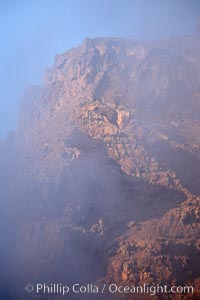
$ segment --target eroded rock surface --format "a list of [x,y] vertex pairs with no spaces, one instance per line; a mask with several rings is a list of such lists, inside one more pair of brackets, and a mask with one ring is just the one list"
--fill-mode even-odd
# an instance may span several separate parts
[[[0,144],[0,175],[2,206],[2,222],[8,232],[3,249],[9,248],[11,240],[14,245],[10,249],[10,256],[13,260],[11,270],[6,268],[9,262],[8,255],[2,256],[2,264],[7,270],[7,278],[18,275],[21,291],[27,278],[33,282],[40,280],[47,281],[114,282],[118,284],[138,285],[144,283],[178,285],[190,284],[196,287],[195,294],[198,300],[200,237],[199,231],[200,157],[200,101],[200,40],[191,36],[168,40],[149,42],[141,42],[110,38],[100,39],[86,39],[82,45],[56,57],[55,64],[46,73],[44,85],[31,87],[26,90],[23,98],[18,129]],[[159,295],[157,299],[180,299],[179,296]],[[195,299],[185,294],[184,299]]]

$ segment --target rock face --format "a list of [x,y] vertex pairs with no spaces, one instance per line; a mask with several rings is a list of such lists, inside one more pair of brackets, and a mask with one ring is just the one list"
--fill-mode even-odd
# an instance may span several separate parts
[[[24,284],[28,278],[28,282],[51,281],[114,283],[128,285],[156,284],[181,285],[191,285],[195,287],[195,295],[157,295],[155,299],[198,299],[200,251],[200,179],[199,175],[200,165],[200,39],[192,37],[185,37],[168,40],[145,42],[111,38],[99,39],[86,39],[80,47],[74,48],[61,55],[56,56],[54,66],[47,70],[44,85],[31,87],[26,90],[23,98],[17,131],[0,144],[0,155],[1,213],[2,233],[7,232],[1,257],[1,264],[5,270],[2,280],[18,277],[17,283],[9,295],[3,291],[4,299],[16,299],[13,294],[20,293],[20,299],[27,299],[23,292]],[[149,295],[136,295],[134,299],[148,299]],[[123,294],[120,299],[132,299],[130,295]]]

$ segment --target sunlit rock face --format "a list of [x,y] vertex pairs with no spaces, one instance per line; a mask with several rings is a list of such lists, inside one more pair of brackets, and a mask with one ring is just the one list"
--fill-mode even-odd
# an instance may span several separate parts
[[[44,85],[29,87],[24,93],[17,131],[0,144],[0,177],[2,205],[2,231],[7,233],[2,249],[1,261],[5,272],[2,278],[10,278],[17,283],[10,292],[8,299],[17,299],[13,295],[19,292],[23,300],[24,283],[41,281],[87,282],[114,282],[118,284],[137,285],[147,282],[153,284],[190,284],[198,288],[200,236],[199,232],[200,156],[200,71],[200,39],[192,37],[185,37],[152,42],[141,42],[116,38],[94,39],[86,39],[82,45],[56,57],[54,66],[47,70]],[[7,267],[12,257],[12,267]]]

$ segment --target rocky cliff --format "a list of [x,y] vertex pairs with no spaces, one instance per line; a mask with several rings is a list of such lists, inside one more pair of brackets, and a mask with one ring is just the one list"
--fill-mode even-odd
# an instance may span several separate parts
[[[137,285],[145,283],[154,284],[182,285],[189,284],[195,286],[195,295],[156,295],[155,299],[198,299],[200,276],[199,266],[200,260],[200,205],[200,179],[199,175],[200,163],[200,39],[193,37],[181,37],[162,41],[144,42],[113,38],[97,39],[86,39],[82,45],[56,57],[54,66],[47,70],[44,85],[29,87],[24,93],[17,131],[0,144],[0,171],[2,224],[7,232],[3,249],[10,249],[10,255],[2,250],[2,262],[8,278],[18,275],[22,299],[27,299],[23,292],[23,283],[28,282],[49,281],[86,282],[114,282],[118,284]],[[137,295],[135,299],[148,299],[149,295],[145,296]],[[121,299],[133,299],[128,295],[124,295]]]

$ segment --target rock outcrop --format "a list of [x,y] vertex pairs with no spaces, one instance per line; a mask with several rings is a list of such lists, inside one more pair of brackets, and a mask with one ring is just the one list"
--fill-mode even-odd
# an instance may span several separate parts
[[[148,42],[140,42],[115,38],[95,39],[86,39],[82,45],[55,57],[55,64],[46,72],[44,85],[30,87],[25,91],[22,103],[18,129],[0,144],[0,170],[2,223],[8,232],[3,249],[9,248],[13,260],[11,269],[6,268],[10,261],[2,249],[2,265],[7,269],[8,279],[20,271],[18,286],[23,300],[23,284],[27,279],[31,282],[41,281],[94,282],[113,282],[117,284],[138,285],[145,283],[154,284],[183,285],[189,284],[195,287],[195,295],[156,295],[157,299],[198,299],[200,241],[200,202],[200,140],[199,136],[200,128],[200,39],[193,37],[184,37],[167,40]],[[148,296],[137,295],[135,299],[148,299]],[[122,299],[133,299],[129,296],[122,295]],[[11,248],[10,241],[16,246]]]

